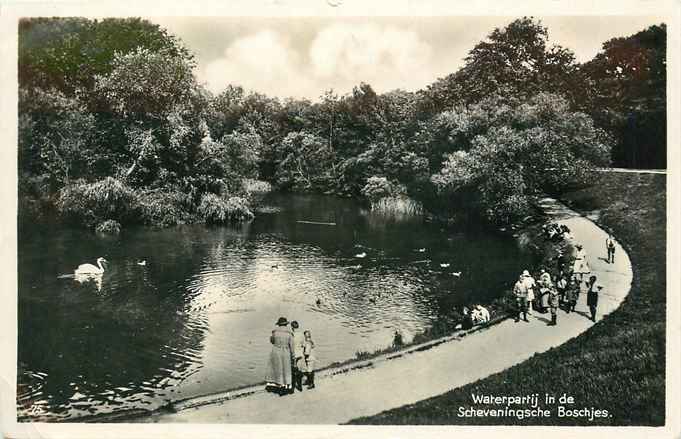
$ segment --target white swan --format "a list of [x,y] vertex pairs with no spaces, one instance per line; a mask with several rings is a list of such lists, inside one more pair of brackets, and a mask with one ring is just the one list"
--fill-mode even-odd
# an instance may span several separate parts
[[363,253],[356,254],[355,257],[358,258],[365,258],[367,256],[366,252],[361,252]]
[[137,262],[137,265],[144,266],[146,266],[146,260],[142,260],[142,261]]
[[101,257],[96,260],[98,266],[90,264],[83,264],[79,265],[75,272],[76,275],[98,275],[104,273],[104,268],[102,265],[103,262],[109,262]]
[[450,267],[450,263],[441,263],[440,266],[442,268],[446,268]]

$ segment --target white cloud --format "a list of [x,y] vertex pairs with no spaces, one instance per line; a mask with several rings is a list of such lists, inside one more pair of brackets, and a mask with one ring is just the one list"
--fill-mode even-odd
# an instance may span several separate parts
[[200,81],[206,82],[209,89],[214,92],[219,92],[229,84],[240,85],[246,88],[270,95],[278,96],[298,94],[299,90],[294,79],[299,75],[300,57],[298,53],[291,48],[283,36],[270,30],[264,30],[257,33],[236,40],[226,48],[222,57],[208,63],[204,68],[199,70],[197,74]]
[[435,79],[434,72],[429,66],[432,62],[432,48],[414,31],[372,24],[345,23],[331,25],[324,28],[313,38],[308,48],[295,49],[282,34],[269,30],[264,30],[235,40],[225,50],[223,56],[210,62],[198,71],[199,80],[205,82],[213,92],[218,92],[230,83],[273,96],[285,97],[290,96],[315,99],[331,87],[339,93],[346,93],[361,82],[369,82],[379,93],[397,88],[413,90],[424,86]]
[[402,30],[394,27],[371,24],[356,24],[346,23],[332,25],[322,30],[313,41],[310,49],[311,71],[318,77],[336,81],[356,83],[360,81],[368,82],[378,90],[383,91],[398,87],[409,88],[420,85],[425,78],[433,79],[427,67],[433,57],[430,45],[421,40],[416,32],[409,30]]

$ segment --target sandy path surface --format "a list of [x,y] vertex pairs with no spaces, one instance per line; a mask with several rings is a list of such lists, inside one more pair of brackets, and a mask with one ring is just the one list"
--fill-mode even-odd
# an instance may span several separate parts
[[[143,422],[174,423],[216,423],[325,424],[340,424],[361,416],[370,415],[432,397],[506,369],[550,348],[560,345],[592,327],[584,291],[580,296],[575,313],[567,314],[559,309],[557,326],[547,326],[551,315],[534,313],[527,322],[510,319],[466,337],[448,342],[422,352],[416,352],[400,358],[376,363],[370,367],[318,379],[316,389],[308,390],[283,397],[263,392],[221,403],[205,405],[171,414],[159,414],[143,419]],[[580,216],[554,200],[549,198],[542,200],[542,207],[555,221],[566,225],[571,229],[574,241],[583,244],[592,272],[604,286],[599,302],[597,321],[616,309],[629,292],[632,279],[631,263],[624,249],[617,243],[615,264],[607,264],[605,244],[607,233],[586,218]],[[509,279],[510,286],[516,279]]]

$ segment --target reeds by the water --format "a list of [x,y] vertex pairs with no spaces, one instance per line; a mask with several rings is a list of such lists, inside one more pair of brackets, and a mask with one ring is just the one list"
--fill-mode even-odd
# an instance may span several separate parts
[[390,197],[384,197],[377,201],[371,203],[372,212],[388,215],[397,216],[415,216],[422,215],[424,212],[423,206],[418,202],[406,196],[394,196]]

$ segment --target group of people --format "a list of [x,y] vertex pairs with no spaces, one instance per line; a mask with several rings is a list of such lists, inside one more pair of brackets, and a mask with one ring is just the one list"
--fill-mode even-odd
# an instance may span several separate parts
[[570,239],[570,230],[567,226],[563,224],[561,225],[557,223],[550,223],[542,226],[543,233],[547,239],[557,242],[566,239]]
[[[521,315],[524,321],[528,321],[527,316],[533,309],[541,313],[551,312],[551,320],[548,324],[552,326],[557,325],[558,309],[562,308],[567,314],[575,310],[581,291],[581,285],[584,280],[584,276],[591,273],[586,254],[582,245],[577,244],[573,262],[570,268],[565,270],[563,265],[558,266],[558,275],[552,276],[544,267],[540,271],[536,279],[525,269],[513,287],[513,293],[516,300],[516,322],[520,321]],[[585,283],[587,291],[587,303],[591,316],[591,320],[595,322],[599,295],[604,287],[597,280],[597,276],[591,275]],[[606,243],[608,251],[608,258],[610,261],[610,246]],[[614,262],[614,242],[612,253]]]
[[482,305],[478,304],[473,306],[470,310],[466,307],[463,308],[463,313],[464,319],[462,325],[462,329],[470,329],[475,325],[487,323],[490,321],[490,311]]
[[303,378],[305,378],[308,389],[312,389],[316,386],[314,380],[315,376],[314,367],[316,359],[314,353],[315,347],[310,330],[301,331],[297,321],[291,321],[289,326],[289,321],[284,317],[280,317],[277,321],[270,337],[272,348],[269,359],[266,381],[266,391],[277,393],[281,396],[291,394],[296,390],[303,391]]

